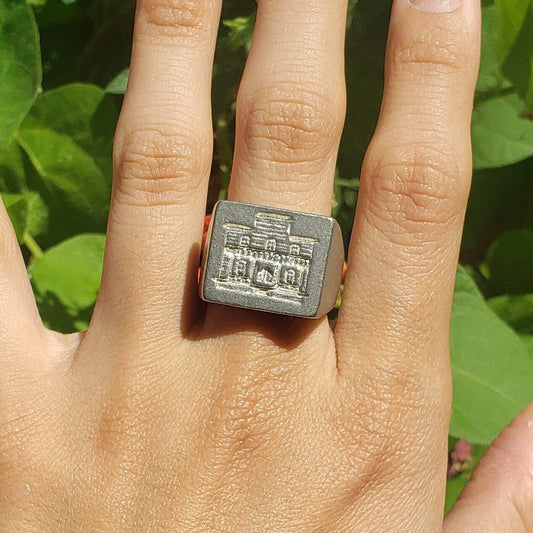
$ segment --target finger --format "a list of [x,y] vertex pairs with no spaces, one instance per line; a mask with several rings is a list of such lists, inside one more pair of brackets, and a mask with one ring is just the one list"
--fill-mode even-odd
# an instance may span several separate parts
[[212,154],[212,133],[210,103],[211,72],[221,0],[139,0],[137,8],[130,77],[115,140],[114,159],[115,173],[101,291],[93,322],[94,326],[99,325],[140,328],[166,336],[168,328],[178,332],[179,314],[184,303],[190,298],[197,298],[194,283],[188,283],[196,274],[205,211],[204,207]]
[[[386,79],[382,108],[376,132],[365,159],[356,216],[350,248],[344,295],[336,330],[340,391],[356,417],[374,424],[380,437],[372,454],[381,456],[380,466],[382,495],[394,494],[394,500],[368,500],[367,505],[387,510],[381,516],[375,515],[376,523],[390,523],[391,516],[406,517],[404,509],[413,508],[425,510],[407,516],[411,523],[404,529],[436,531],[441,527],[441,511],[444,498],[445,447],[450,407],[451,388],[448,335],[449,318],[459,245],[471,174],[470,133],[469,125],[478,64],[480,32],[480,0],[394,0],[386,61]],[[396,491],[400,479],[403,491]]]
[[[38,313],[31,286],[19,245],[8,215],[2,202],[0,200],[0,247],[1,251],[0,260],[0,363],[9,364],[17,360],[22,356],[34,356],[35,346],[43,346],[42,342],[45,331]],[[5,368],[0,369],[0,375],[5,376]]]
[[229,192],[230,199],[252,203],[326,214],[330,213],[335,164],[345,112],[344,55],[344,41],[347,0],[264,0],[259,2],[257,20],[252,45],[237,99],[237,122],[235,155]]
[[533,531],[533,403],[516,417],[514,421],[505,429],[489,448],[474,472],[471,480],[446,518],[443,533],[460,533],[468,531],[470,533],[528,533]]
[[[430,371],[432,387],[448,366],[448,325],[458,252],[471,176],[470,119],[478,65],[480,30],[480,6],[478,0],[396,0],[393,6],[386,63],[386,80],[382,109],[376,132],[364,162],[361,187],[349,256],[344,298],[337,328],[341,350],[339,365],[341,374],[356,376],[366,371],[377,372],[375,386],[380,386],[379,369],[400,370],[405,373]],[[437,12],[438,5],[446,12]],[[424,4],[430,11],[422,11]]]

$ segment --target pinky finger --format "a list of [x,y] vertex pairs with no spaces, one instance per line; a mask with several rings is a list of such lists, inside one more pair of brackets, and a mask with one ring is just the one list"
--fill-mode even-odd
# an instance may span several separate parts
[[533,533],[533,403],[527,408],[518,415],[489,448],[474,473],[471,480],[445,520],[443,533],[508,533]]

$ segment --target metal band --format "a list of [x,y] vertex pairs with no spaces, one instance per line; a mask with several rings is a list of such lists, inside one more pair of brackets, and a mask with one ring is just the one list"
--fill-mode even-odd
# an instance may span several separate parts
[[206,240],[203,256],[200,280],[200,295],[205,301],[281,314],[312,318],[318,318],[329,312],[335,305],[341,281],[344,258],[344,251],[341,229],[335,220],[329,217],[230,201],[221,201],[215,206]]

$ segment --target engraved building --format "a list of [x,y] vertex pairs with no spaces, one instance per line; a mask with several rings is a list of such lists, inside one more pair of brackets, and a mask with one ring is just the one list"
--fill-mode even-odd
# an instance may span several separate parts
[[225,244],[219,274],[215,281],[219,288],[260,295],[299,302],[307,295],[307,283],[316,239],[306,237],[291,235],[292,216],[274,213],[259,212],[255,214],[253,227],[229,222],[224,224]]

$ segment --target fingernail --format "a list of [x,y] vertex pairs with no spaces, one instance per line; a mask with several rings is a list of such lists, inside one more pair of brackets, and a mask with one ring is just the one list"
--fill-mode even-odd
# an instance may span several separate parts
[[410,5],[421,11],[429,12],[434,13],[442,13],[455,11],[461,4],[463,0],[408,0]]

